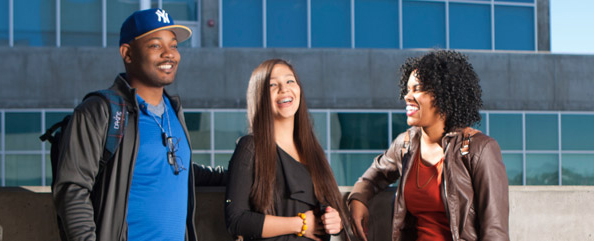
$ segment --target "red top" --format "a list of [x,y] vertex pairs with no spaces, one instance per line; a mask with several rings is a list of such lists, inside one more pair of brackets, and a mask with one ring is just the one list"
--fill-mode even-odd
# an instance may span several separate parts
[[452,240],[452,235],[450,230],[449,221],[446,215],[443,201],[441,197],[441,178],[443,163],[443,158],[433,166],[425,166],[417,155],[408,176],[404,190],[404,195],[406,206],[408,211],[417,218],[417,241],[427,240],[436,241]]

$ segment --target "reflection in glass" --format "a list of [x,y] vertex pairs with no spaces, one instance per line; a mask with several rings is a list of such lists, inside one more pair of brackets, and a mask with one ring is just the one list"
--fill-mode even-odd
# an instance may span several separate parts
[[403,10],[403,48],[446,48],[445,14],[445,4],[442,2],[427,2],[408,0],[402,0]]
[[381,153],[366,154],[368,153],[360,154],[353,154],[335,153],[331,155],[331,165],[334,175],[339,186],[352,186],[358,179],[369,167],[373,161],[376,156]]
[[[61,46],[102,46],[102,1],[61,1],[61,37]],[[119,23],[120,27],[123,20]]]
[[459,49],[491,49],[491,9],[489,5],[481,4],[450,3],[449,8],[450,48]]
[[45,185],[47,186],[51,186],[53,178],[52,173],[52,169],[50,155],[45,155]]
[[266,41],[268,47],[307,47],[308,40],[307,37],[307,2],[303,0],[267,0],[266,3],[267,14],[266,19],[267,23],[266,28],[267,31],[266,36],[267,36]]
[[211,150],[210,139],[211,124],[210,117],[211,113],[207,112],[185,112],[184,116],[189,133],[193,150]]
[[489,120],[490,136],[494,138],[498,143],[502,150],[522,150],[522,114],[490,114]]
[[223,47],[262,47],[263,42],[262,37],[263,28],[262,21],[262,0],[226,0],[222,2],[223,23],[222,32],[223,40],[222,38]]
[[204,154],[202,153],[198,154],[192,154],[192,162],[200,165],[211,166],[211,155],[207,153]]
[[526,185],[559,185],[559,169],[558,154],[526,154]]
[[399,48],[399,33],[398,0],[355,0],[355,40],[356,48]]
[[405,132],[409,127],[407,123],[407,117],[405,113],[393,113],[392,116],[392,140],[396,139],[399,134]]
[[247,134],[247,128],[246,111],[240,112],[218,112],[214,113],[215,115],[213,124],[215,129],[215,150],[234,150],[236,142],[238,138]]
[[324,1],[311,1],[311,37],[312,47],[351,47],[351,40],[350,1],[338,0],[326,0]]
[[327,130],[326,113],[324,112],[310,112],[310,118],[312,119],[312,123],[315,134],[321,146],[324,150],[328,148],[327,146],[327,142],[326,138],[327,134]]
[[331,113],[331,144],[333,150],[360,149],[382,149],[380,150],[387,149],[389,144],[388,135],[388,117],[387,113]]
[[228,168],[228,165],[230,160],[232,156],[232,153],[225,153],[221,154],[215,154],[215,166],[223,166],[224,168]]
[[[115,46],[119,47],[119,38],[121,26],[127,17],[135,11],[139,10],[139,5],[138,1],[107,0],[109,1],[106,5],[106,30],[107,46]],[[163,8],[171,15],[177,18],[177,14],[171,14],[170,10],[164,6]],[[154,8],[159,7],[155,5]]]
[[594,141],[591,140],[594,135],[594,115],[583,115],[565,114],[561,116],[562,149],[565,150],[594,150]]
[[526,150],[559,150],[558,141],[558,128],[557,115],[549,114],[526,114]]
[[39,186],[42,184],[41,175],[42,172],[41,167],[41,155],[6,155],[5,164],[5,180],[6,186]]
[[510,6],[495,5],[494,13],[495,23],[495,50],[526,50],[528,51],[535,50],[535,26],[534,7]]
[[476,129],[481,131],[482,133],[487,134],[487,115],[485,113],[481,113],[481,120],[479,122],[472,126],[472,128]]
[[594,154],[562,154],[562,185],[594,185]]
[[[55,12],[56,5],[55,0],[46,0],[42,1],[36,0],[19,0],[14,2],[14,46],[56,46],[56,17]],[[9,15],[2,15],[3,17]]]
[[41,113],[5,113],[6,119],[5,128],[6,134],[5,139],[6,137],[5,150],[41,150],[41,143],[38,138],[41,132]]
[[508,178],[509,185],[522,185],[523,181],[523,167],[522,154],[502,154],[503,161],[506,168],[506,170]]

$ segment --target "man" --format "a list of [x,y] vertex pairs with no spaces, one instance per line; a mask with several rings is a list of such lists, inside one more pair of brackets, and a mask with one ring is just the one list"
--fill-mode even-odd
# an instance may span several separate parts
[[124,62],[126,73],[118,75],[110,88],[123,98],[128,117],[121,143],[110,160],[101,160],[105,144],[110,114],[110,104],[98,95],[87,98],[75,110],[63,136],[56,180],[54,187],[54,202],[69,240],[196,240],[194,225],[194,185],[222,185],[226,182],[225,171],[218,167],[214,169],[192,164],[190,142],[179,98],[170,96],[164,91],[164,87],[174,81],[180,59],[177,45],[191,37],[191,30],[184,26],[176,25],[167,13],[160,9],[151,9],[136,12],[126,19],[121,28],[120,39],[120,53]]

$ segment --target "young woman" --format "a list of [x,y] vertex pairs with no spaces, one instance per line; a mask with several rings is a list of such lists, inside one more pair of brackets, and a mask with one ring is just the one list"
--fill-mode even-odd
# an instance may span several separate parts
[[479,109],[482,105],[479,79],[465,56],[453,51],[435,51],[418,58],[411,58],[401,67],[402,75],[400,82],[401,96],[406,102],[407,125],[412,126],[408,131],[399,135],[388,150],[383,154],[378,156],[356,184],[349,198],[349,207],[351,211],[356,234],[364,240],[368,240],[365,233],[369,213],[366,205],[374,195],[396,181],[400,179],[394,204],[392,240],[509,240],[508,225],[508,181],[499,146],[495,140],[469,127],[480,120]]
[[304,100],[300,82],[292,66],[284,60],[272,59],[262,63],[254,70],[250,79],[247,94],[247,115],[250,135],[240,138],[229,165],[229,182],[227,187],[225,216],[228,230],[233,236],[240,236],[244,239],[269,240],[329,240],[331,234],[341,233],[345,208],[333,174],[322,149],[313,132],[307,108]]

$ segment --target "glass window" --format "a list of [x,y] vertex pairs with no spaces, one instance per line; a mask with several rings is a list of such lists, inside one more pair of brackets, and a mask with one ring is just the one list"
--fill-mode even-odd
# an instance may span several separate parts
[[223,27],[222,32],[223,38],[222,42],[224,47],[262,47],[263,42],[262,15],[262,0],[222,0]]
[[335,178],[339,186],[352,186],[358,179],[369,167],[373,161],[376,156],[381,153],[373,154],[353,154],[335,153],[331,155],[331,167],[334,173]]
[[491,12],[490,5],[480,4],[472,4],[450,3],[449,7],[450,41],[450,48],[459,49],[491,49]]
[[[195,22],[195,26],[190,25],[192,23],[184,24],[185,25],[194,31],[193,35],[186,41],[178,44],[178,47],[191,47],[192,38],[201,36],[196,32],[200,30],[197,22],[198,20],[198,0],[170,0],[166,1],[163,1],[162,8],[168,12],[173,18],[176,24],[178,24],[182,21],[188,21]],[[152,7],[158,7],[158,3],[153,0]]]
[[578,115],[566,114],[561,116],[561,122],[562,128],[561,132],[562,138],[562,150],[594,150],[594,141],[591,140],[591,137],[594,136],[594,125],[591,124],[594,123],[594,115]]
[[228,168],[228,165],[230,160],[232,156],[232,153],[225,153],[221,154],[215,154],[215,166],[221,166],[225,168]]
[[5,155],[5,182],[6,186],[39,186],[42,184],[41,175],[42,172],[41,167],[41,155]]
[[407,123],[407,117],[405,113],[393,113],[392,116],[392,139],[396,139],[399,134],[405,132],[409,127]]
[[[45,130],[43,130],[44,134],[47,129],[48,129],[53,126],[53,125],[62,121],[66,115],[72,114],[72,112],[46,112],[45,117]],[[47,142],[46,140],[45,145],[46,151],[48,151],[51,149],[51,145],[48,140]]]
[[[102,1],[97,1],[83,0],[81,1],[61,1],[61,46],[102,46]],[[121,27],[123,21],[119,23]]]
[[312,47],[351,47],[350,1],[338,0],[326,0],[324,1],[311,1],[311,35]]
[[[106,6],[106,28],[107,46],[119,46],[119,39],[121,26],[125,19],[135,11],[139,10],[139,5],[138,1],[130,1],[112,0],[108,0]],[[169,9],[165,7],[167,5],[163,4],[163,8],[170,13]],[[171,14],[176,17],[179,14]]]
[[215,141],[215,150],[235,150],[236,142],[238,138],[247,134],[247,127],[246,112],[216,112],[214,117]]
[[535,40],[534,7],[505,6],[501,6],[497,5],[495,8],[495,49],[500,50],[535,50]]
[[50,155],[48,154],[49,155],[45,155],[45,185],[47,186],[51,186],[53,178],[52,173],[52,168]]
[[37,0],[21,0],[17,1],[13,1],[14,5],[14,46],[56,46],[56,22],[55,9],[56,5],[54,0],[41,1]]
[[471,127],[481,131],[482,133],[487,134],[487,127],[486,129],[487,123],[487,115],[485,113],[481,113],[481,121],[480,121]]
[[490,136],[496,139],[502,150],[523,150],[522,141],[522,114],[490,114],[489,125],[490,123]]
[[559,150],[558,141],[558,128],[557,115],[553,114],[526,114],[526,150]]
[[327,144],[327,130],[326,113],[322,112],[310,112],[310,117],[313,121],[312,122],[315,134],[320,144],[324,150],[328,149]]
[[523,183],[523,159],[522,154],[502,154],[503,161],[506,168],[506,170],[508,178],[509,185],[522,185]]
[[211,128],[210,113],[206,112],[201,113],[199,112],[185,112],[184,116],[191,141],[192,149],[199,150],[211,150],[210,136]]
[[558,154],[526,154],[526,185],[559,185],[559,169]]
[[[9,44],[9,24],[8,17],[3,17],[1,18],[0,19],[0,46],[8,46]],[[0,16],[8,16],[9,14],[8,4],[8,0],[0,0]]]
[[389,144],[388,135],[388,117],[386,113],[331,113],[331,145],[333,150],[359,149],[369,149],[382,150],[387,149]]
[[307,47],[307,2],[304,0],[266,0],[267,18],[267,22],[266,27],[267,31],[266,36],[267,47]]
[[511,2],[526,3],[534,3],[534,0],[495,0],[495,2]]
[[424,2],[408,0],[403,0],[403,48],[445,48],[446,44],[445,43],[445,5],[441,2]]
[[41,150],[41,143],[38,137],[41,135],[41,117],[40,113],[6,113],[5,122],[6,139],[5,148],[7,150]]
[[594,185],[594,154],[562,154],[562,185]]
[[357,48],[399,48],[399,33],[398,0],[355,0],[355,44]]
[[200,154],[193,153],[192,156],[192,162],[200,165],[211,166],[211,155],[207,153],[198,153]]

